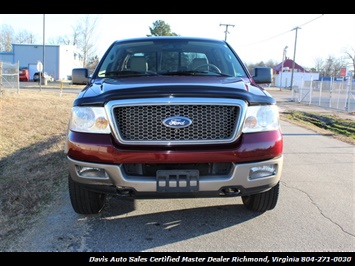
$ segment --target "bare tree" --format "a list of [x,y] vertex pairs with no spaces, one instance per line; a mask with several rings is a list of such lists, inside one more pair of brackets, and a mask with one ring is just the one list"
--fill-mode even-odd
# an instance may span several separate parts
[[60,44],[66,45],[70,45],[71,43],[71,39],[66,35],[62,36],[58,36],[54,38],[50,38],[47,42],[47,44],[58,45],[62,45]]
[[320,71],[321,76],[335,77],[339,77],[341,68],[342,68],[346,65],[346,61],[345,63],[344,58],[336,58],[333,56],[328,56],[328,57],[325,61]]
[[12,44],[14,41],[14,31],[12,27],[9,25],[5,24],[1,26],[0,31],[0,51],[6,52],[10,52],[12,49]]
[[22,30],[16,34],[15,37],[15,42],[21,44],[33,44],[37,42],[36,38],[34,34],[26,30]]
[[15,33],[12,27],[8,25],[4,24],[6,25],[2,25],[0,32],[0,51],[3,51],[8,52],[12,51],[12,45],[13,43],[22,44],[33,44],[36,42],[36,38],[34,34],[26,30],[22,30],[17,33]]
[[335,58],[331,56],[327,56],[329,57],[325,60],[325,62],[323,70],[324,76],[332,76],[332,71],[333,63],[335,59]]
[[324,76],[324,70],[325,64],[324,60],[320,58],[317,58],[314,60],[314,64],[315,72],[317,72],[322,76]]
[[332,72],[333,70],[332,76],[335,77],[339,77],[340,75],[341,69],[347,64],[344,62],[344,58],[336,58],[333,64]]
[[349,48],[347,51],[346,49],[344,53],[347,55],[348,59],[350,59],[353,69],[353,77],[355,77],[355,49],[353,48]]
[[83,65],[86,67],[89,63],[89,59],[95,55],[96,51],[96,44],[97,36],[95,33],[98,21],[98,17],[94,17],[90,15],[86,15],[79,19],[77,26],[73,29],[73,33],[74,43],[82,53],[83,57]]
[[77,46],[80,41],[81,29],[81,25],[79,24],[77,25],[76,25],[72,27],[71,42],[72,45]]

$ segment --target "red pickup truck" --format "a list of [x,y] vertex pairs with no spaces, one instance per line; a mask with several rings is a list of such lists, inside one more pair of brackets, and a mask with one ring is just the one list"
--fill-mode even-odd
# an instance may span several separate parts
[[272,209],[277,205],[283,161],[283,139],[280,128],[278,108],[275,99],[260,86],[272,82],[272,70],[264,67],[256,68],[253,77],[233,48],[226,41],[203,38],[195,38],[176,36],[164,36],[129,39],[116,41],[108,49],[92,75],[88,77],[85,71],[80,72],[83,80],[87,79],[88,83],[74,101],[68,128],[65,151],[69,165],[68,185],[71,203],[74,211],[80,214],[98,214],[105,205],[106,196],[110,193],[123,197],[137,198],[196,198],[240,196],[245,207],[251,211],[264,212]]

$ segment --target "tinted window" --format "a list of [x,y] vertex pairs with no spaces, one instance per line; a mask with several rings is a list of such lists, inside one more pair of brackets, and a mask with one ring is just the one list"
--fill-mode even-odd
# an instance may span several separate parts
[[[145,73],[156,74],[167,74],[176,72],[197,70],[206,75],[215,75],[218,73],[225,75],[242,77],[246,75],[240,63],[234,54],[224,42],[218,42],[198,40],[189,41],[176,39],[160,40],[149,40],[144,41],[118,42],[112,46],[101,65],[98,74],[99,77],[107,77],[117,75],[132,75]],[[200,67],[197,67],[196,61],[200,63]]]

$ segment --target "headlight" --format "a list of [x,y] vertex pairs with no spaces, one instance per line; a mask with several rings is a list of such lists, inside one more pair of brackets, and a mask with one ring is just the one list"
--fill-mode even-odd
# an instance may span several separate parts
[[243,133],[249,133],[266,131],[279,130],[279,111],[277,105],[265,105],[263,106],[249,106],[246,115],[243,128]]
[[103,133],[108,134],[110,133],[110,129],[106,113],[104,107],[73,107],[71,116],[70,125],[70,130],[79,132],[96,133]]

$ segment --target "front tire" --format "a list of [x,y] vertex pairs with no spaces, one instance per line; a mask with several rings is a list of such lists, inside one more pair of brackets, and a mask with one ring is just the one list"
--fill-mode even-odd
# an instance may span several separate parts
[[245,207],[249,210],[259,212],[263,212],[274,209],[276,205],[278,200],[279,190],[279,183],[276,184],[278,185],[276,185],[269,190],[268,191],[257,194],[246,196],[242,196],[242,201]]
[[69,193],[72,206],[75,212],[82,214],[96,214],[100,212],[103,208],[105,203],[106,198],[106,194],[90,191],[84,188],[78,183],[73,180],[69,174],[68,181]]

